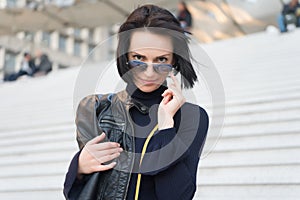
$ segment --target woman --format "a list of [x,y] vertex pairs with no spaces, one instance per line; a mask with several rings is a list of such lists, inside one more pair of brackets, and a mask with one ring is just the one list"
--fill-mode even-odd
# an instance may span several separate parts
[[[196,189],[196,177],[198,161],[205,141],[208,127],[208,116],[203,108],[185,101],[181,88],[192,88],[197,77],[190,60],[190,54],[188,46],[188,38],[179,22],[168,10],[152,5],[145,5],[134,10],[119,29],[119,41],[117,51],[117,65],[119,74],[127,84],[126,89],[115,94],[93,95],[84,98],[78,106],[76,119],[77,131],[77,139],[80,149],[71,162],[64,186],[64,194],[67,199],[171,199],[192,199]],[[178,72],[182,77],[182,86],[175,77]],[[172,83],[167,87],[166,79],[170,75]]]

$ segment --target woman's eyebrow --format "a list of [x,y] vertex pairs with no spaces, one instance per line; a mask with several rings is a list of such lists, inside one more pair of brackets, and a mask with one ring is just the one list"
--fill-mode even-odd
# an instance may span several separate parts
[[[145,55],[139,53],[134,51],[130,51],[129,53],[138,54],[138,55],[146,57]],[[170,53],[166,54],[165,54],[157,56],[155,57],[157,58],[165,56],[169,56],[172,54]]]
[[170,52],[169,54],[164,54],[156,57],[160,57],[169,56],[172,54]]
[[144,56],[145,58],[145,56],[139,53],[134,51],[131,51],[128,53],[137,54],[141,56]]

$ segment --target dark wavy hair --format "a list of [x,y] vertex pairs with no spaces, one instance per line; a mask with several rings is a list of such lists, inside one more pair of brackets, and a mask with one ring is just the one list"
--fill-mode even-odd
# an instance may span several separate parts
[[131,69],[126,63],[128,60],[128,51],[130,43],[132,32],[143,28],[151,32],[155,32],[156,34],[167,35],[172,38],[173,48],[173,55],[175,63],[174,66],[177,71],[182,74],[181,78],[184,88],[192,88],[197,80],[197,76],[195,72],[191,63],[191,55],[190,50],[188,46],[189,38],[186,34],[187,33],[182,27],[181,29],[180,23],[172,13],[165,9],[154,5],[145,5],[136,9],[130,14],[125,22],[120,26],[118,34],[118,45],[116,54],[117,58],[117,66],[119,74],[126,83],[130,82],[131,78],[127,72]]

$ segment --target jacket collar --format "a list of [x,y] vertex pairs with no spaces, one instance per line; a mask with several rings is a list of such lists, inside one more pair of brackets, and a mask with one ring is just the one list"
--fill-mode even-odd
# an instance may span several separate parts
[[128,93],[126,90],[123,90],[119,92],[118,91],[117,96],[120,100],[124,104],[127,111],[129,111],[132,106],[136,107],[140,112],[144,114],[148,114],[149,112],[149,107],[148,107],[137,100],[132,98]]

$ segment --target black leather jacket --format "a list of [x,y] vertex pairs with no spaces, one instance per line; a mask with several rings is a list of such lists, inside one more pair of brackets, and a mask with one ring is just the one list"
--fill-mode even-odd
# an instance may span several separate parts
[[121,155],[116,161],[118,164],[116,169],[95,173],[89,176],[88,180],[79,196],[78,200],[85,200],[89,199],[93,200],[112,199],[116,200],[126,199],[126,196],[129,184],[132,169],[134,160],[134,154],[129,152],[134,152],[134,140],[133,133],[134,135],[133,123],[129,115],[129,111],[130,107],[135,106],[142,111],[147,112],[147,107],[138,103],[134,103],[132,99],[125,90],[124,90],[115,94],[106,94],[101,96],[97,95],[91,95],[84,98],[80,103],[77,110],[76,120],[77,130],[77,141],[80,149],[82,149],[87,142],[103,132],[105,132],[108,139],[110,141],[119,143],[124,150]]

